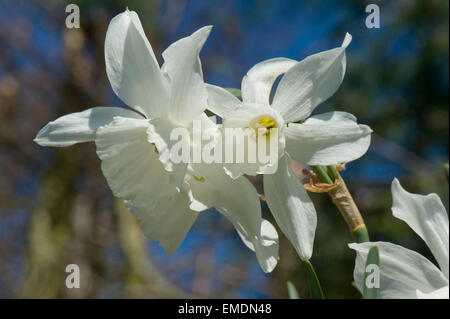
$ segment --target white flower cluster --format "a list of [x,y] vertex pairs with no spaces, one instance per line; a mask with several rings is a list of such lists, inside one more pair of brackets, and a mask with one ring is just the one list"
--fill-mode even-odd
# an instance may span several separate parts
[[[163,52],[164,64],[159,65],[136,12],[126,10],[112,19],[107,31],[105,43],[106,71],[114,92],[130,109],[115,107],[97,107],[60,117],[40,130],[35,140],[39,145],[61,147],[89,141],[95,142],[103,173],[115,196],[123,198],[127,207],[140,221],[145,235],[160,244],[170,255],[177,249],[201,211],[214,207],[232,223],[246,246],[254,251],[263,270],[270,273],[278,262],[278,234],[273,225],[262,217],[259,197],[254,187],[244,175],[264,174],[264,192],[269,207],[276,221],[303,260],[311,258],[317,218],[315,208],[301,182],[294,174],[290,165],[291,158],[309,165],[332,165],[357,159],[367,151],[370,143],[371,129],[364,125],[359,125],[353,115],[342,112],[332,112],[310,116],[315,107],[333,94],[343,81],[346,65],[345,49],[351,43],[351,36],[347,33],[342,45],[334,49],[310,56],[301,61],[279,58],[263,61],[252,67],[242,81],[242,101],[224,89],[204,82],[199,53],[213,28],[207,26],[172,44]],[[263,163],[257,160],[216,163],[173,161],[172,151],[175,141],[169,137],[178,127],[193,132],[193,123],[200,123],[202,133],[213,137],[230,128],[264,132],[244,141],[233,143],[236,149],[249,148],[252,141],[264,139],[277,146],[277,160]],[[194,138],[184,138],[178,148],[191,149],[197,146]],[[284,73],[271,103],[269,98],[275,79]],[[222,125],[207,116],[204,110],[210,110],[222,118]]]
[[[271,273],[278,261],[278,235],[274,226],[262,217],[259,197],[254,187],[244,175],[264,174],[264,192],[267,203],[279,227],[293,245],[302,260],[308,260],[312,254],[317,218],[314,206],[302,184],[291,168],[291,159],[310,165],[334,165],[354,160],[362,156],[370,146],[371,130],[368,126],[358,124],[354,115],[337,111],[311,116],[316,107],[335,93],[344,78],[346,63],[345,51],[352,39],[348,33],[340,47],[312,55],[300,61],[283,58],[270,59],[254,65],[243,78],[241,86],[242,101],[221,87],[204,83],[199,53],[212,30],[210,26],[204,27],[169,46],[163,53],[164,63],[159,65],[136,12],[126,10],[111,20],[106,36],[105,45],[106,70],[114,92],[130,109],[115,107],[97,107],[60,117],[40,130],[35,140],[39,145],[62,147],[82,142],[95,142],[103,173],[115,196],[121,197],[130,211],[140,220],[143,231],[148,238],[159,242],[169,255],[178,248],[201,211],[214,207],[232,223],[245,245],[254,252],[263,270]],[[425,239],[443,268],[443,272],[438,274],[431,264],[408,251],[386,244],[378,244],[381,250],[381,266],[386,268],[386,277],[392,291],[405,291],[416,286],[424,296],[448,284],[448,220],[441,215],[435,226],[443,227],[442,235],[433,233],[430,224],[416,213],[410,220],[403,213],[413,202],[398,197],[394,210],[396,216],[407,221],[415,231]],[[172,157],[174,142],[170,134],[179,127],[192,133],[194,121],[201,124],[201,133],[214,139],[227,129],[234,128],[255,132],[253,141],[264,139],[268,144],[276,142],[277,150],[276,162],[247,161],[229,162],[174,161]],[[430,279],[430,284],[409,282],[407,288],[397,283],[400,277],[394,268],[401,262],[415,263],[422,274]],[[371,244],[355,244],[350,246],[359,252],[355,272],[356,283],[360,284],[364,273],[362,258]],[[183,138],[178,148],[190,150],[197,146],[194,138]],[[251,139],[234,143],[236,149],[245,149],[251,146]],[[206,109],[223,118],[221,124],[206,115]],[[438,206],[434,197],[430,199],[431,207],[426,216],[431,216]],[[279,75],[283,75],[272,98],[271,93],[275,81]],[[399,184],[394,181],[394,187],[400,192]],[[411,273],[416,270],[408,266]]]

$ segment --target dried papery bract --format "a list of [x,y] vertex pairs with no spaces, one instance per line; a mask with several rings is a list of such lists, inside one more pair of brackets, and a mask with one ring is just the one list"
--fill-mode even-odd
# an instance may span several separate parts
[[338,165],[336,168],[337,177],[332,184],[322,182],[316,174],[312,171],[309,172],[310,178],[310,182],[304,185],[305,189],[310,192],[319,193],[328,193],[333,203],[338,209],[348,226],[351,233],[355,235],[358,239],[358,241],[368,241],[368,236],[367,229],[362,216],[350,192],[347,187],[345,182],[337,172],[345,169],[344,165]]
[[345,220],[349,228],[352,233],[365,226],[365,224],[361,214],[357,206],[344,181],[340,175],[339,178],[335,182],[335,186],[328,191],[328,195],[331,197],[332,201],[336,206]]

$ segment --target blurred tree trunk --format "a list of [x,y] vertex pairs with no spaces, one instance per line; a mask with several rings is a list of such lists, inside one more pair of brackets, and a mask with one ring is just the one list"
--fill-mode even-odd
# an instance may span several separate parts
[[189,298],[187,294],[166,280],[149,258],[146,245],[146,241],[140,228],[137,220],[126,208],[121,199],[116,199],[116,210],[120,245],[125,256],[126,268],[124,272],[124,286],[123,297],[130,298],[154,297],[165,298]]
[[37,204],[31,214],[29,234],[28,268],[26,277],[23,284],[22,297],[27,298],[58,298],[61,294],[61,289],[65,287],[67,246],[72,233],[71,224],[71,211],[73,207],[74,194],[73,187],[78,168],[77,153],[74,149],[57,149],[55,159],[44,176],[41,185],[43,185],[38,196]]

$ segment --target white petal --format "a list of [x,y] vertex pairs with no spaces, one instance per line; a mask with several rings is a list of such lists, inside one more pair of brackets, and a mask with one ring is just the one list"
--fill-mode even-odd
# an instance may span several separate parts
[[268,105],[271,91],[274,82],[278,76],[286,72],[297,63],[297,61],[285,58],[274,58],[272,59],[266,60],[255,65],[250,69],[244,77],[241,85],[243,101],[246,102],[260,103]]
[[218,86],[207,84],[206,83],[206,87],[208,95],[208,109],[217,115],[223,118],[232,117],[234,113],[241,105],[241,101],[232,94],[226,90]]
[[[194,172],[198,175],[189,182],[195,198],[203,203],[208,207],[214,207],[226,217],[232,223],[244,242],[250,249],[254,250],[258,260],[264,272],[271,272],[277,264],[278,258],[278,237],[274,228],[265,221],[261,216],[260,202],[255,189],[251,183],[244,177],[240,177],[234,180],[227,176],[220,165],[212,164],[208,165],[204,164],[193,164]],[[202,181],[198,180],[203,177]]]
[[[244,174],[254,176],[258,174],[271,174],[276,171],[278,164],[278,160],[284,152],[285,147],[284,122],[280,114],[268,105],[253,103],[242,103],[242,106],[231,113],[229,117],[223,119],[222,133],[224,150],[223,153],[229,156],[234,155],[234,161],[231,163],[225,163],[224,166],[228,175],[235,178]],[[270,139],[266,141],[266,151],[273,152],[273,157],[264,159],[259,157],[259,139],[255,138],[256,134],[254,123],[263,118],[269,118],[275,121],[277,130],[277,134],[273,133],[270,135]],[[245,133],[233,135],[226,131],[230,129],[240,129]],[[236,155],[242,151],[243,150],[243,160],[240,164]],[[227,151],[227,146],[233,150],[233,154]],[[238,133],[238,130],[232,132]],[[272,143],[273,148],[269,145]]]
[[417,290],[417,298],[420,299],[449,299],[449,286],[446,286],[429,293],[424,293],[419,290]]
[[278,234],[275,228],[269,221],[263,219],[261,220],[260,231],[261,238],[260,240],[263,246],[263,249],[259,248],[259,245],[256,246],[258,250],[255,249],[255,246],[248,234],[241,231],[235,226],[238,233],[241,239],[248,248],[254,252],[257,252],[257,257],[261,266],[265,272],[271,272],[276,266],[279,258],[278,255],[279,247]]
[[403,189],[398,180],[394,178],[392,185],[393,204],[392,209],[394,216],[404,221],[423,239],[430,249],[447,278],[449,277],[449,225],[448,216],[444,207],[438,195],[434,194],[430,194],[425,196],[410,193]]
[[200,29],[195,32],[190,36],[179,40],[168,47],[162,54],[164,58],[165,62],[163,69],[170,81],[171,95],[169,109],[169,117],[177,123],[185,123],[198,117],[207,108],[207,95],[203,77],[202,68],[199,54],[212,28],[211,25]]
[[365,268],[368,251],[372,245],[376,244],[379,250],[380,282],[380,297],[384,299],[394,298],[400,298],[405,299],[416,298],[416,290],[418,289],[427,293],[448,285],[448,281],[439,269],[432,263],[420,254],[400,246],[385,242],[368,242],[359,244],[349,244],[349,247],[357,252],[357,257],[355,262],[354,279],[359,289],[363,290],[365,272]]
[[289,159],[286,154],[279,162],[278,171],[274,174],[268,174],[264,175],[264,192],[267,203],[278,225],[294,247],[302,260],[309,260],[312,254],[315,233],[317,222],[317,215],[313,204],[302,184],[299,179],[293,172],[290,166]]
[[311,165],[332,165],[354,160],[366,153],[370,144],[372,130],[367,125],[358,125],[354,116],[348,113],[342,112],[329,112],[308,118],[303,124],[290,123],[285,131],[287,152],[297,161]]
[[128,117],[138,119],[142,119],[142,116],[133,111],[117,107],[95,107],[81,112],[73,113],[60,117],[54,121],[50,122],[41,129],[34,140],[38,144],[44,146],[63,147],[72,145],[77,143],[94,141],[96,132],[98,128],[111,122],[115,116]]
[[164,77],[161,71],[150,44],[145,35],[139,18],[135,12],[127,10],[112,19],[108,28],[105,41],[105,53],[106,69],[110,82],[115,93],[128,105],[141,112],[149,118],[162,116],[166,113],[169,100],[167,81]]
[[[182,192],[177,194],[167,201],[161,201],[154,209],[150,209],[147,205],[136,206],[127,200],[125,203],[130,212],[138,218],[142,229],[145,235],[150,239],[154,241],[158,241],[160,245],[164,248],[167,254],[172,254],[180,245],[198,216],[198,212],[191,211],[189,208],[189,198]],[[156,180],[152,182],[158,183]]]
[[96,138],[97,154],[102,161],[101,167],[107,181],[115,196],[120,197],[131,202],[136,206],[144,206],[148,209],[152,210],[157,206],[160,201],[169,201],[177,192],[170,182],[170,173],[165,170],[162,164],[159,160],[154,146],[148,140],[147,134],[148,124],[148,120],[139,120],[116,117],[111,123],[98,129]]
[[171,140],[170,137],[172,130],[179,127],[166,117],[149,120],[149,126],[147,131],[148,135],[148,141],[155,144],[158,154],[159,159],[164,166],[164,167],[168,172],[172,172],[171,179],[173,185],[179,188],[183,182],[188,162],[184,162],[176,163],[171,159],[171,150],[175,143],[184,143],[187,149],[191,150],[189,145],[190,141],[189,137],[178,140]]
[[351,40],[351,36],[347,33],[342,46],[337,48],[312,55],[299,62],[286,73],[281,80],[277,88],[274,98],[272,106],[282,114],[286,122],[293,122],[307,118],[312,112],[316,106],[324,101],[334,94],[340,85],[344,77],[346,65],[346,61],[345,50]]
[[214,124],[217,124],[217,116],[216,115],[213,115],[208,117]]

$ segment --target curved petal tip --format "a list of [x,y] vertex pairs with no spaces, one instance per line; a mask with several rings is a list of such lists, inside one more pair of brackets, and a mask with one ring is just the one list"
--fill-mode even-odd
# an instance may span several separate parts
[[351,34],[347,32],[343,41],[342,46],[342,47],[346,48],[351,42],[352,40],[352,36]]

